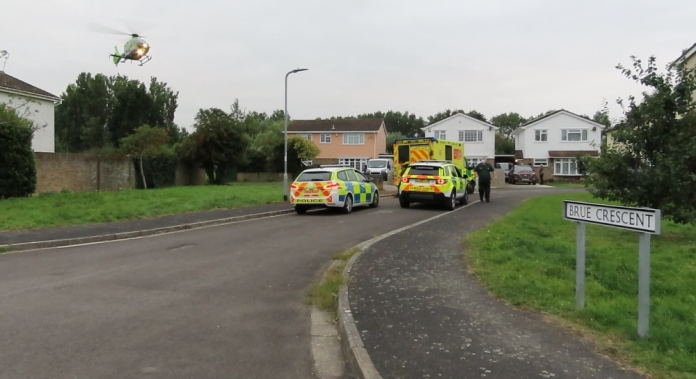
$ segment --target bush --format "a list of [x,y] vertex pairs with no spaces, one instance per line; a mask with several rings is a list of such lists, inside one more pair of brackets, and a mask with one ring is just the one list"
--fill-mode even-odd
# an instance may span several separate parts
[[31,121],[21,118],[14,109],[10,108],[4,104],[0,104],[0,168],[0,199],[15,197],[26,197],[32,195],[36,189],[37,176],[35,158],[31,147],[35,127]]
[[[174,148],[169,148],[161,154],[151,158],[143,158],[143,166],[147,183],[147,188],[157,188],[170,187],[175,185],[176,177],[176,170],[179,159],[175,152]],[[138,158],[133,159],[136,177],[136,188],[140,189],[144,189]]]

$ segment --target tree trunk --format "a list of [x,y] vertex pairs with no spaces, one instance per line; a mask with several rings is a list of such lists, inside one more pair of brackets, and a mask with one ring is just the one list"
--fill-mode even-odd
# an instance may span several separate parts
[[208,184],[215,184],[215,180],[214,165],[210,164],[205,164],[204,167],[209,180]]
[[144,189],[148,189],[147,188],[146,180],[143,167],[143,160],[142,153],[139,158],[139,159],[141,174],[143,182]]
[[219,164],[216,167],[216,177],[215,184],[220,185],[224,184],[224,180],[226,169],[225,165]]

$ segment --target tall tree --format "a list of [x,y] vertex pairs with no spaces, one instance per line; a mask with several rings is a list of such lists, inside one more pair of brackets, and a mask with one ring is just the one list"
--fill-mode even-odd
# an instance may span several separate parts
[[174,122],[174,115],[177,108],[178,93],[171,90],[166,83],[157,81],[155,77],[151,78],[149,87],[137,80],[129,80],[126,76],[120,75],[108,77],[100,74],[93,75],[84,72],[78,75],[75,83],[70,84],[62,95],[62,105],[56,108],[55,122],[56,138],[62,151],[78,152],[118,145],[120,139],[129,134],[139,125],[146,123],[155,127],[163,127],[167,130],[172,141],[180,141],[183,128],[179,128]]
[[142,83],[136,80],[115,80],[113,90],[113,104],[107,126],[111,139],[112,145],[118,149],[121,139],[133,133],[138,126],[149,122],[152,116],[153,100],[148,94],[146,86]]
[[195,118],[194,131],[184,142],[182,149],[183,154],[186,159],[200,163],[204,168],[211,183],[223,184],[228,170],[235,167],[242,162],[251,139],[244,131],[244,125],[236,120],[229,114],[218,108],[200,109]]
[[475,110],[472,110],[464,114],[484,122],[488,122],[487,118],[481,113]]
[[514,154],[515,148],[515,141],[508,138],[503,134],[498,131],[495,135],[495,153],[502,155],[510,155]]
[[398,111],[391,111],[385,112],[377,112],[361,114],[356,117],[349,117],[362,119],[369,118],[383,118],[388,133],[400,133],[405,136],[415,137],[418,136],[423,136],[423,132],[421,129],[425,126],[425,122],[422,118],[408,112],[402,113]]
[[[318,147],[312,142],[304,138],[295,136],[288,138],[287,162],[288,172],[294,175],[299,174],[303,167],[302,161],[307,161],[315,159],[319,155],[320,151]],[[274,161],[276,170],[280,171],[284,171],[284,142],[277,145],[274,150]]]
[[[579,167],[583,172],[589,172],[586,182],[591,193],[602,199],[618,201],[625,205],[660,209],[664,217],[678,223],[696,223],[696,142],[696,112],[692,96],[696,88],[696,72],[681,65],[671,68],[665,73],[658,72],[654,56],[650,56],[645,68],[642,61],[632,56],[633,69],[617,66],[625,76],[651,89],[642,93],[642,101],[638,103],[633,96],[629,96],[627,106],[624,110],[624,118],[615,126],[614,137],[615,143],[607,147],[597,159],[582,157]],[[623,100],[619,99],[618,103],[624,108]]]
[[93,75],[84,72],[78,75],[75,83],[68,85],[65,92],[61,95],[62,101],[61,105],[55,108],[55,129],[56,139],[60,141],[64,152],[80,152],[95,148],[102,148],[111,142],[107,125],[110,116],[111,94],[109,78],[101,74]]
[[399,132],[391,132],[387,134],[386,143],[386,152],[389,153],[393,154],[394,144],[395,140],[405,138],[407,138],[407,136]]
[[503,134],[506,139],[510,139],[513,131],[528,121],[518,113],[514,112],[510,112],[508,113],[502,113],[491,118],[491,124],[492,124],[499,128],[499,132]]
[[464,110],[458,109],[454,110],[446,109],[445,111],[439,112],[433,115],[429,116],[428,115],[428,120],[427,125],[429,125],[445,119],[455,114],[460,113],[465,114]]

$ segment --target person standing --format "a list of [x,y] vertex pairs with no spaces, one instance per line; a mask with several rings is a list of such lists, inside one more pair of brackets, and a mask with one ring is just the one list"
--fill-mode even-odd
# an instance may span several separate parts
[[543,185],[544,183],[544,175],[543,166],[540,165],[539,168],[539,173],[540,185]]
[[491,173],[493,173],[493,178],[497,179],[496,175],[495,170],[487,161],[481,161],[474,169],[478,178],[479,193],[481,202],[485,201],[490,203],[491,179]]

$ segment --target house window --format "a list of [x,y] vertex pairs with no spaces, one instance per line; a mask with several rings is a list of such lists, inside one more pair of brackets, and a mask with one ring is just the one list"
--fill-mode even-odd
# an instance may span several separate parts
[[538,142],[546,142],[547,140],[547,130],[535,130],[535,141]]
[[312,139],[312,135],[310,134],[298,134],[299,137],[304,138],[311,141]]
[[469,158],[471,159],[467,159],[468,165],[468,167],[474,167],[478,165],[479,163],[484,161],[483,159],[475,158]]
[[434,138],[439,139],[445,140],[446,138],[446,131],[442,130],[438,130],[434,131]]
[[561,140],[564,141],[574,142],[581,141],[587,141],[588,136],[586,129],[571,129],[567,130],[562,130],[562,136]]
[[321,134],[320,137],[320,142],[323,143],[331,143],[331,135],[329,134]]
[[339,164],[342,165],[348,165],[362,172],[366,168],[367,164],[367,158],[339,158]]
[[344,134],[343,137],[343,144],[346,145],[359,145],[364,144],[364,134],[362,133],[355,133],[353,134]]
[[576,159],[566,158],[561,159],[555,159],[554,162],[555,163],[554,168],[554,175],[580,175],[577,169]]
[[468,142],[483,142],[483,131],[481,130],[465,130],[463,131],[459,131],[459,141]]
[[535,158],[533,162],[533,165],[536,166],[542,166],[547,167],[548,165],[548,160],[547,158],[543,158],[537,159]]

